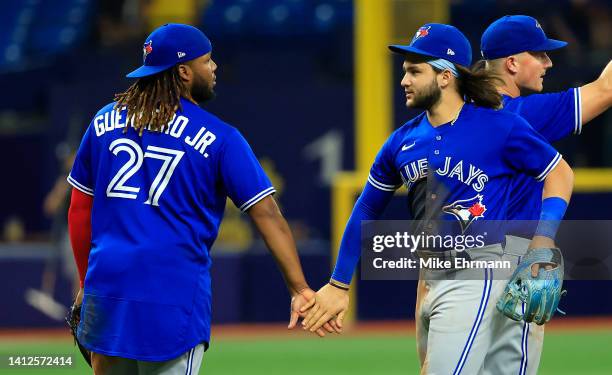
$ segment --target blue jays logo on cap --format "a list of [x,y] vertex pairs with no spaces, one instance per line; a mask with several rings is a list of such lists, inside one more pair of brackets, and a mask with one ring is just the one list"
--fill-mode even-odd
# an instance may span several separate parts
[[474,197],[469,199],[459,200],[443,207],[443,212],[453,215],[459,222],[463,233],[468,228],[471,223],[479,218],[483,217],[487,207],[482,202],[483,196],[479,194]]
[[431,26],[424,26],[420,28],[419,28],[415,34],[415,35],[412,41],[413,43],[416,39],[427,36],[429,33],[429,28],[430,30]]
[[563,41],[548,38],[542,28],[539,22],[533,17],[522,15],[512,15],[510,16],[505,16],[493,22],[484,32],[481,39],[481,54],[483,58],[491,60],[504,57],[523,52],[536,52],[549,51],[561,48],[568,44]]
[[152,40],[149,41],[143,45],[143,61],[145,61],[147,56],[153,51],[152,44]]

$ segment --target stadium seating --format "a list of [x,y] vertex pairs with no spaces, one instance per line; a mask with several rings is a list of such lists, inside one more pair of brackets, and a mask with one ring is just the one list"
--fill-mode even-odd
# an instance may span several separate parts
[[25,1],[9,1],[3,4],[3,11],[0,15],[0,59],[0,72],[27,68],[32,65],[36,66],[51,61],[53,57],[71,49],[86,38],[90,31],[90,23],[95,1],[89,0],[27,0]]

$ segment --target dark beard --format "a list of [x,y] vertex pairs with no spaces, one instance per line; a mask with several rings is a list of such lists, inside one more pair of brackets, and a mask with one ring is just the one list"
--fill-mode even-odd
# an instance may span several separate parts
[[203,103],[208,101],[214,99],[216,95],[212,87],[205,81],[201,77],[196,76],[194,80],[193,84],[191,88],[191,95],[194,100],[198,103]]
[[418,95],[415,95],[413,102],[410,107],[422,109],[429,110],[433,107],[439,102],[441,95],[441,91],[437,84],[436,80],[434,79],[429,86],[424,89],[423,92]]

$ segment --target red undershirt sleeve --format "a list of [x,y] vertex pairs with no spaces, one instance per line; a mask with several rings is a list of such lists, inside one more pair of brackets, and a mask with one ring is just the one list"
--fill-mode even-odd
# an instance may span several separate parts
[[69,235],[74,256],[78,271],[81,289],[83,287],[88,265],[88,260],[91,244],[91,213],[93,202],[93,196],[84,193],[76,189],[72,189],[71,197],[71,201],[68,213],[68,221]]

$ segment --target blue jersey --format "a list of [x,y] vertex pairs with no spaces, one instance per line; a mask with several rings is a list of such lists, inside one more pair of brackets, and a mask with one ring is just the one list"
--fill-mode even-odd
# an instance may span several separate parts
[[[392,191],[404,184],[409,191],[420,180],[428,177],[425,211],[436,211],[427,215],[427,219],[446,220],[457,220],[463,233],[476,220],[505,220],[508,214],[507,209],[510,191],[510,183],[516,174],[523,173],[538,181],[543,181],[560,160],[562,156],[551,146],[523,119],[511,113],[480,108],[466,103],[455,122],[433,127],[424,113],[409,121],[391,135],[377,156],[368,179],[371,185],[381,190]],[[497,236],[489,237],[488,242],[500,242],[502,238],[499,231]]]
[[91,249],[85,282],[81,324],[78,333],[79,340],[90,350],[108,355],[150,361],[162,361],[174,358],[200,343],[209,341],[211,310],[210,250],[217,235],[228,196],[243,212],[275,191],[248,144],[237,130],[189,101],[181,99],[182,110],[178,111],[164,133],[144,131],[141,137],[129,125],[126,133],[126,111],[115,111],[110,103],[96,114],[84,135],[68,180],[75,188],[93,196]]
[[[522,117],[539,133],[550,143],[560,140],[572,134],[580,134],[582,127],[580,88],[573,88],[564,92],[545,94],[533,94],[528,96],[512,98],[507,96],[503,96],[504,110],[515,113]],[[511,230],[510,234],[522,235],[530,238],[535,228],[536,222],[539,218],[542,199],[543,183],[534,180],[528,176],[519,174],[512,180],[512,191],[508,208],[508,218],[512,220],[533,220],[533,223],[516,223],[516,228]]]

